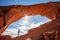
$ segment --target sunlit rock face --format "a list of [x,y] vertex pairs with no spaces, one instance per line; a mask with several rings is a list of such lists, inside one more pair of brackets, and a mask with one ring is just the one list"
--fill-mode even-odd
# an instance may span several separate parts
[[[24,6],[26,5],[20,5],[8,6],[4,6],[6,7],[2,6],[0,8],[5,15],[6,26],[3,27],[0,31],[1,33],[5,31],[4,30],[8,27],[7,26],[13,22],[14,22],[23,17],[24,15],[25,17],[25,14],[29,15],[33,15],[42,14],[40,15],[45,16],[51,19],[56,19],[57,14],[58,16],[59,11],[57,10],[60,10],[60,2],[51,2],[47,3],[39,4],[32,5],[26,6],[28,5]],[[1,23],[3,22],[1,22],[0,25],[3,25]],[[4,20],[2,19],[0,19],[0,20]]]
[[[51,21],[40,26],[36,28],[29,30],[29,33],[23,36],[17,37],[12,40],[14,40],[21,39],[19,40],[24,40],[28,38],[31,38],[33,40],[39,40],[40,36],[40,34],[45,34],[43,33],[48,32],[52,30],[59,31],[60,31],[60,19],[56,19],[56,20]],[[60,38],[59,34],[58,36],[56,39],[59,39],[60,40],[59,38],[58,38],[59,36]]]

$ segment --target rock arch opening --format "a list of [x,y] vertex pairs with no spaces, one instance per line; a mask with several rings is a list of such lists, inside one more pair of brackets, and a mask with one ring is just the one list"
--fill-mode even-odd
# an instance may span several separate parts
[[39,27],[41,25],[50,21],[52,20],[44,16],[38,15],[31,16],[25,15],[26,16],[10,24],[7,29],[3,32],[3,35],[10,35],[14,37],[18,36],[18,29],[20,29],[19,37],[20,36],[21,36],[28,33],[28,30]]

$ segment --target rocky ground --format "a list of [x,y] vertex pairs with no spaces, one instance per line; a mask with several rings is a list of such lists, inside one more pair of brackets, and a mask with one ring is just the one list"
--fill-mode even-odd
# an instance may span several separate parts
[[[35,40],[60,40],[60,2],[48,2],[50,3],[40,4],[35,5],[31,6],[28,6],[30,7],[20,5],[19,7],[19,5],[17,6],[18,5],[10,6],[1,6],[0,9],[0,40],[32,40],[30,39]],[[10,23],[14,22],[25,15],[19,13],[23,12],[21,13],[28,13],[26,12],[30,13],[27,15],[33,15],[31,14],[36,13],[34,15],[38,13],[40,13],[40,14],[52,19],[53,20],[40,26],[36,28],[29,30],[29,33],[25,35],[16,37],[12,39],[11,36],[7,35],[2,35],[1,37],[1,34],[5,31],[3,30],[7,30],[6,29]],[[6,22],[6,26],[5,24],[4,26],[2,25]],[[4,17],[5,17],[5,22],[4,21]],[[39,8],[40,8],[40,9],[39,10]],[[23,9],[25,10],[22,10]],[[28,9],[30,10],[27,10]],[[33,11],[33,12],[32,13],[32,11]],[[18,15],[18,16],[17,17],[17,15]],[[4,16],[4,15],[5,15],[5,16]]]

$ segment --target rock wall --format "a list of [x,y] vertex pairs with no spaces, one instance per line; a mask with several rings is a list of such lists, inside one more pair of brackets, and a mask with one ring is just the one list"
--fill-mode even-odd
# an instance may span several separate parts
[[[17,39],[20,39],[20,40],[26,40],[27,38],[31,38],[32,40],[39,40],[39,39],[42,40],[42,39],[40,39],[40,35],[45,34],[47,36],[48,34],[45,34],[47,32],[51,31],[54,32],[54,31],[57,31],[57,33],[58,33],[59,30],[59,35],[57,34],[57,38],[55,40],[58,40],[59,39],[60,40],[59,38],[60,38],[60,36],[59,35],[60,35],[60,19],[57,19],[49,22],[50,22],[46,23],[36,28],[29,30],[29,33],[25,35],[19,37],[17,37],[12,40],[17,40]],[[46,39],[49,38],[48,36]],[[54,36],[51,34],[51,35]],[[55,35],[56,36],[56,35]],[[59,37],[59,38],[58,37]]]
[[[3,27],[4,21],[5,20],[1,17],[0,18],[0,20],[2,20],[0,23],[0,28],[1,26],[0,30],[0,34],[4,32],[4,31],[8,26],[8,25],[12,23],[25,16],[26,15],[33,15],[42,14],[40,15],[45,16],[51,19],[57,19],[55,18],[60,16],[60,2],[50,2],[48,3],[39,4],[31,5],[19,5],[7,6],[1,6],[0,9],[0,11],[1,9],[0,14],[3,13],[5,18],[6,25],[4,26]],[[3,16],[1,14],[0,16]]]
[[7,35],[3,35],[5,36],[0,36],[0,40],[12,40],[11,36]]

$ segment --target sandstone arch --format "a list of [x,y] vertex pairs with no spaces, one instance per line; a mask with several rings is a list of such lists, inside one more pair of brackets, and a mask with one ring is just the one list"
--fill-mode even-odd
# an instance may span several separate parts
[[[58,9],[60,8],[60,4],[59,6],[60,2],[53,2],[51,3],[46,3],[33,5],[28,6],[22,5],[18,6],[20,5],[8,6],[2,7],[4,6],[0,7],[0,8],[3,12],[5,15],[6,24],[1,30],[0,28],[0,33],[3,33],[4,31],[7,27],[7,26],[13,22],[14,22],[19,19],[26,15],[33,15],[42,14],[40,15],[45,16],[51,19],[56,19],[57,14],[56,16],[57,13],[58,15]],[[3,20],[3,19],[2,18],[2,20]],[[3,22],[2,21],[2,23],[3,23]],[[2,25],[2,24],[1,23],[1,25]]]

